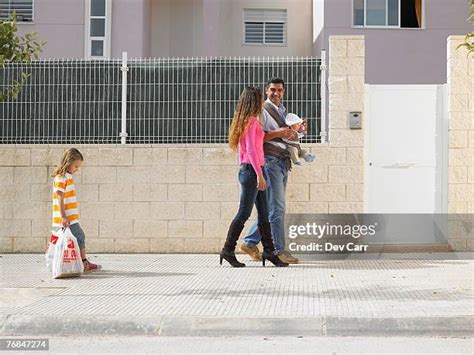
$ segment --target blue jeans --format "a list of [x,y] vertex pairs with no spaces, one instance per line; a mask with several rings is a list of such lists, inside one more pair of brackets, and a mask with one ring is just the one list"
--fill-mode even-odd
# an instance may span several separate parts
[[[275,250],[279,253],[285,249],[285,237],[284,222],[286,201],[285,200],[286,189],[288,177],[288,173],[286,169],[286,163],[284,159],[280,159],[272,156],[265,156],[265,165],[264,169],[266,174],[267,190],[267,195],[269,210],[269,221],[271,225],[272,234]],[[243,240],[249,246],[256,246],[261,240],[261,236],[258,229],[257,222],[251,228],[248,235]]]
[[243,163],[240,167],[239,173],[240,193],[240,198],[239,209],[233,221],[234,222],[243,225],[250,217],[254,203],[258,213],[258,223],[268,223],[268,206],[267,202],[266,191],[259,191],[257,188],[257,176],[251,164]]

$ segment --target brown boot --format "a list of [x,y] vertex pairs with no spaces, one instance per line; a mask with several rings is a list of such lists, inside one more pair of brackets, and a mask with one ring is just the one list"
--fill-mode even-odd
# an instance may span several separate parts
[[253,261],[262,261],[261,253],[260,252],[257,246],[248,246],[247,244],[243,243],[242,243],[240,247],[240,250],[245,253],[249,255]]
[[297,264],[299,263],[299,259],[293,256],[287,251],[283,251],[278,255],[280,259],[281,260],[287,263],[292,264]]

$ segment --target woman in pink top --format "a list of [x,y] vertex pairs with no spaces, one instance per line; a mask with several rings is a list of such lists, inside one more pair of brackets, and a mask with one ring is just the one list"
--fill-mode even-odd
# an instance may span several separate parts
[[275,253],[268,216],[268,207],[267,203],[265,174],[263,169],[264,161],[263,143],[265,134],[260,121],[263,103],[262,94],[257,88],[247,87],[241,94],[234,115],[229,134],[229,145],[234,151],[238,148],[240,160],[239,181],[241,189],[239,209],[229,228],[226,240],[220,256],[220,265],[223,259],[227,261],[234,267],[242,267],[246,266],[235,258],[235,248],[239,237],[244,227],[245,222],[249,219],[254,204],[256,205],[258,214],[258,226],[262,239],[264,250],[262,254],[263,267],[267,259],[277,267],[288,266],[288,264],[281,261]]

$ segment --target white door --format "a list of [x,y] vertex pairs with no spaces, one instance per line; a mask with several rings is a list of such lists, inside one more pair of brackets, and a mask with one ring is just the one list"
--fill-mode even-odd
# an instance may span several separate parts
[[[446,195],[447,191],[446,165],[447,145],[447,130],[445,116],[446,104],[445,86],[437,85],[366,85],[368,124],[367,138],[368,144],[367,160],[366,211],[370,213],[397,214],[424,214],[445,213],[447,209]],[[394,242],[407,242],[402,240],[390,240]],[[420,240],[417,242],[427,242],[427,240]]]

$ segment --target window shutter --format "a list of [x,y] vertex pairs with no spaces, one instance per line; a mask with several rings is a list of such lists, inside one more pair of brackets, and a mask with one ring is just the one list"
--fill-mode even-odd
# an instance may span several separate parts
[[5,20],[9,20],[9,19],[15,10],[17,17],[17,22],[33,22],[33,0],[0,0],[0,19]]
[[268,43],[285,43],[284,36],[284,32],[285,32],[283,23],[266,23],[265,26],[265,42]]
[[264,35],[264,26],[263,22],[246,22],[245,25],[245,43],[263,43]]
[[282,44],[286,43],[287,27],[287,10],[273,10],[251,9],[245,9],[244,12],[245,39],[245,43],[250,44]]

